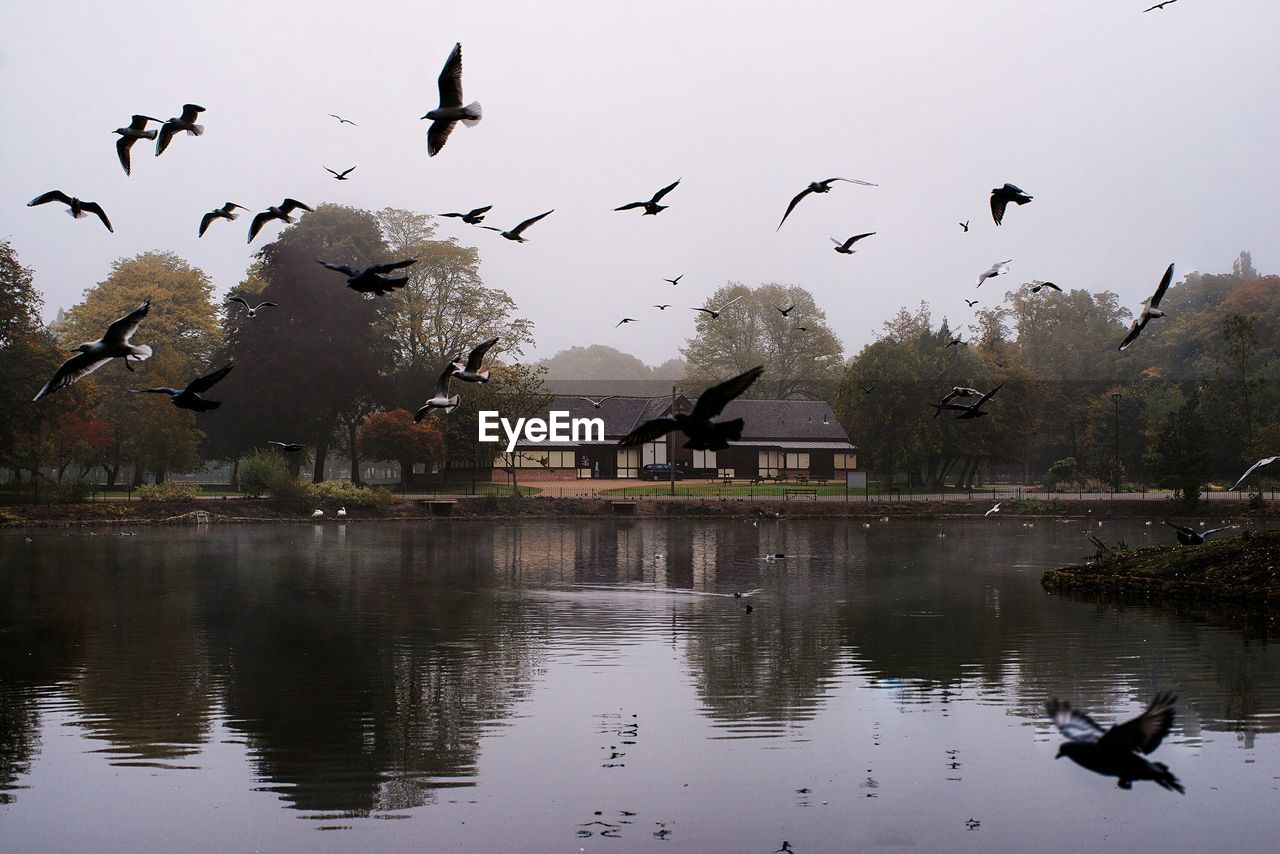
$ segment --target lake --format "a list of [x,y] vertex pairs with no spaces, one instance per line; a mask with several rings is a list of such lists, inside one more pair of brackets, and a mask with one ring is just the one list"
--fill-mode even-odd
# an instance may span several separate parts
[[[1172,542],[1170,530],[1137,522],[998,518],[952,521],[621,520],[295,524],[181,528],[0,530],[0,851],[459,851],[564,852],[1129,851],[1271,851],[1280,834],[1280,659],[1275,614],[1227,607],[1099,601],[1048,594],[1038,585],[1042,570],[1089,556],[1085,526],[1107,542]],[[1163,688],[1180,694],[1173,732],[1155,753],[1186,785],[1183,796],[1139,780],[1129,792],[1055,754],[1062,739],[1043,711],[1050,697],[1066,698],[1105,725],[1135,715]]]

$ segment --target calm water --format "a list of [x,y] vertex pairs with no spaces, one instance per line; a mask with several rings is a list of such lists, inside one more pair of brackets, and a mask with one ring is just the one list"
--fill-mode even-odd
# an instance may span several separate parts
[[[626,521],[306,525],[137,530],[135,537],[54,530],[0,532],[0,851],[775,852],[786,840],[797,854],[854,850],[1269,851],[1280,836],[1280,653],[1268,615],[1227,609],[1092,602],[1047,595],[1037,583],[1042,569],[1086,555],[1082,522],[982,522],[776,522]],[[1048,697],[1071,698],[1104,724],[1135,713],[1162,687],[1181,693],[1175,730],[1156,753],[1186,784],[1185,797],[1140,782],[1129,792],[1054,755],[1060,739],[1041,712]],[[1136,542],[1164,533],[1138,523],[1106,523],[1100,535]]]

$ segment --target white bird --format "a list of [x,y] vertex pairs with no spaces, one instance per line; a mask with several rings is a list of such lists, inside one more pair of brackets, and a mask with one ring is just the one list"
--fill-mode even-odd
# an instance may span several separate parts
[[506,239],[521,243],[526,242],[526,238],[522,237],[522,232],[527,228],[534,224],[554,211],[553,209],[523,221],[508,231],[492,226],[479,226],[482,228],[500,233]]
[[1239,488],[1244,481],[1257,469],[1271,464],[1280,459],[1280,456],[1271,456],[1259,460],[1250,467],[1238,480],[1229,491],[1233,491]]
[[977,282],[979,288],[986,280],[1008,272],[1008,266],[1013,259],[1006,259],[1008,260],[995,262],[990,268],[979,276]]
[[450,362],[439,377],[433,397],[417,410],[414,417],[415,424],[419,422],[434,409],[443,409],[446,415],[457,407],[460,399],[459,395],[449,395],[449,384],[452,377],[457,371],[456,365]]
[[1119,347],[1122,352],[1134,342],[1151,319],[1164,317],[1165,313],[1157,308],[1171,283],[1174,272],[1174,264],[1171,263],[1164,274],[1154,294],[1143,303],[1143,308],[1138,317],[1134,319],[1126,337]]
[[336,517],[341,519],[346,517],[348,515],[344,505],[335,513]]
[[421,119],[431,119],[432,123],[428,131],[428,154],[433,157],[443,148],[456,123],[460,120],[468,127],[478,124],[483,116],[479,101],[463,106],[461,44],[456,43],[445,64],[438,79],[438,85],[440,105],[424,115]]
[[458,380],[475,383],[486,383],[490,377],[490,370],[479,371],[485,354],[499,341],[499,337],[494,337],[481,343],[471,350],[466,359],[465,363],[461,361],[461,354],[454,360],[453,365],[456,369],[454,376]]
[[316,519],[324,518],[324,511],[320,509],[315,509],[311,515],[311,518]]
[[591,403],[594,409],[600,409],[602,404],[609,399],[613,399],[617,396],[607,396],[597,400],[589,397],[578,397],[577,399]]
[[833,184],[838,181],[853,183],[865,186],[878,186],[869,182],[860,180],[835,177],[819,181],[812,182],[802,191],[792,199],[785,213],[776,230],[780,230],[781,226],[800,201],[806,196],[812,193],[824,194],[830,192]]
[[74,218],[81,218],[89,214],[93,214],[97,216],[108,230],[113,234],[114,230],[105,212],[97,202],[83,200],[68,195],[62,191],[55,189],[39,195],[30,201],[27,206],[37,206],[52,202],[57,202],[68,205],[68,213]]
[[269,301],[260,303],[255,306],[251,306],[243,297],[237,296],[232,296],[228,297],[228,302],[237,302],[243,305],[247,310],[247,317],[254,318],[258,310],[265,307],[278,307],[278,304]]
[[190,135],[198,136],[203,134],[203,126],[195,123],[196,117],[206,109],[197,105],[188,103],[183,105],[181,116],[176,118],[172,117],[167,120],[161,125],[158,133],[155,155],[159,156],[168,146],[175,135],[180,131],[185,131]]
[[984,514],[984,518],[991,515],[991,514],[999,512],[1001,504],[998,502]]
[[286,198],[277,206],[269,206],[266,210],[255,215],[249,229],[247,243],[251,243],[258,234],[265,223],[272,219],[278,219],[286,223],[291,223],[295,221],[290,214],[296,210],[314,211],[311,207],[301,202],[291,198]]
[[159,131],[146,129],[146,124],[153,121],[159,123],[163,120],[139,114],[133,114],[129,125],[115,130],[114,134],[119,134],[121,138],[117,140],[116,147],[119,160],[127,176],[131,170],[130,156],[132,145],[140,139],[155,140]]
[[226,202],[222,207],[210,211],[203,215],[198,232],[198,237],[202,237],[209,226],[215,219],[224,219],[231,221],[238,219],[239,214],[233,212],[234,209],[249,210],[243,206],[232,202]]
[[736,297],[717,309],[701,308],[693,308],[693,310],[707,313],[712,320],[716,319],[725,309],[745,296],[745,294]]
[[129,340],[149,311],[149,301],[145,301],[139,308],[110,324],[101,339],[81,344],[76,349],[80,352],[66,361],[58,368],[54,375],[40,390],[34,398],[33,402],[59,389],[67,387],[105,364],[113,358],[124,358],[126,367],[132,372],[128,359],[144,360],[152,355],[151,347],[144,345],[131,345]]

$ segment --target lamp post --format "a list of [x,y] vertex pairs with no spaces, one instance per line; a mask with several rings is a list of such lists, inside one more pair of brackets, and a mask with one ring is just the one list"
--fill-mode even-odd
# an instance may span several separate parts
[[1118,447],[1119,431],[1119,404],[1121,396],[1120,392],[1114,392],[1112,396],[1114,403],[1114,410],[1115,414],[1114,421],[1113,462],[1113,486],[1112,490],[1113,496],[1119,490],[1120,484],[1120,476]]

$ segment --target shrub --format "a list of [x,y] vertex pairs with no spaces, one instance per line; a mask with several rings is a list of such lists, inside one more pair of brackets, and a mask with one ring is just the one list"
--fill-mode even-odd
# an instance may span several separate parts
[[312,486],[317,500],[324,501],[345,506],[362,507],[372,507],[395,504],[398,500],[385,486],[369,487],[359,486],[347,481],[328,481]]
[[288,462],[283,456],[272,451],[255,450],[241,460],[238,469],[239,489],[252,497],[257,497],[271,492],[271,483],[290,477]]
[[266,490],[273,504],[282,509],[298,512],[313,508],[317,501],[316,487],[304,479],[291,477],[286,471],[283,477],[276,477],[267,485]]
[[52,481],[40,489],[40,493],[47,500],[54,503],[82,503],[88,499],[94,486],[89,482],[78,480],[65,480],[63,481]]
[[136,491],[140,499],[145,502],[174,501],[188,501],[197,499],[201,493],[200,485],[194,483],[178,482],[169,480],[158,484],[143,484]]
[[1053,463],[1044,477],[1043,482],[1048,491],[1053,491],[1060,482],[1072,482],[1078,480],[1077,469],[1077,463],[1074,457],[1069,457]]

